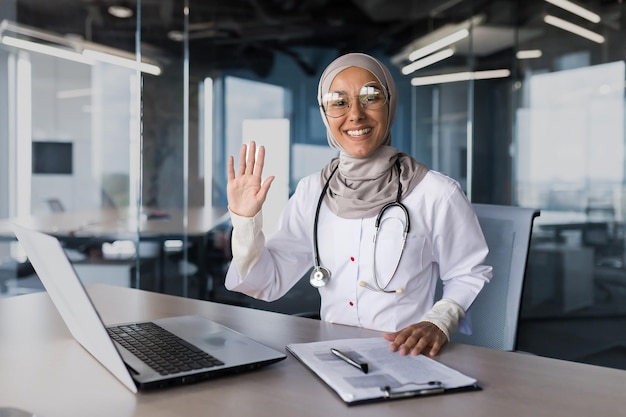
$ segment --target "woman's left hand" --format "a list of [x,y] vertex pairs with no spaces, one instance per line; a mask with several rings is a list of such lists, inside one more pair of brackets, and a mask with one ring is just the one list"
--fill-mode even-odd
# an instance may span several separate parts
[[402,355],[412,354],[413,355],[423,354],[432,357],[436,356],[445,345],[447,344],[448,340],[444,332],[432,323],[424,321],[409,326],[399,331],[392,333],[386,333],[384,336],[385,339],[392,342],[390,349],[393,352],[398,352]]

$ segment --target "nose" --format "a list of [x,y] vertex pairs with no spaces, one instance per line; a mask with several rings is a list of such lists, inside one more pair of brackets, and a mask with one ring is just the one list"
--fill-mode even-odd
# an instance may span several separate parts
[[358,99],[358,97],[351,97],[350,104],[348,110],[348,116],[350,120],[358,120],[362,118],[363,118],[364,112],[363,106],[361,104]]

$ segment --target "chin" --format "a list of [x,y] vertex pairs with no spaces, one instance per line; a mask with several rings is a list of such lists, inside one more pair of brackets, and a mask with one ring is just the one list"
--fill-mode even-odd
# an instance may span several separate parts
[[349,152],[350,156],[361,159],[364,158],[368,157],[373,152]]
[[373,153],[376,148],[367,146],[354,146],[350,147],[346,147],[344,148],[350,156],[357,158],[364,158],[369,156]]

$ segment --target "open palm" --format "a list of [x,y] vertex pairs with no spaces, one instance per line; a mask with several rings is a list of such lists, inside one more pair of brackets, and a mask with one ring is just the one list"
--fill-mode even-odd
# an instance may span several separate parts
[[253,217],[261,210],[262,206],[266,199],[269,188],[274,179],[273,175],[262,181],[262,177],[265,155],[265,148],[261,145],[256,156],[256,144],[253,140],[248,147],[245,143],[241,148],[239,158],[239,164],[236,177],[234,166],[234,158],[231,156],[228,161],[228,168],[227,196],[229,209],[236,214],[245,217]]

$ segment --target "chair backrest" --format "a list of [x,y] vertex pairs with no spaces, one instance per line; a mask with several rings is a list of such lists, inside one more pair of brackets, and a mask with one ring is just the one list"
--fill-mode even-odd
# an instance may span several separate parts
[[46,201],[51,212],[64,212],[65,208],[60,199],[56,198],[51,198],[46,200]]
[[467,335],[456,332],[452,337],[452,341],[503,350],[512,350],[516,349],[517,329],[523,285],[534,219],[541,213],[538,209],[499,205],[473,204],[476,213],[489,248],[486,264],[493,266],[493,277],[490,283],[486,284],[468,311],[472,327],[472,335]]

